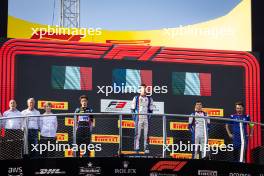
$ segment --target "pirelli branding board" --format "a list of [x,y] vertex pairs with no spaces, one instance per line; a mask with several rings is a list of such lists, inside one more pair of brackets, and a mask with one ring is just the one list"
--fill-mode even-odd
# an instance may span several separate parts
[[[122,128],[135,128],[135,122],[132,120],[122,120]],[[120,122],[118,119],[118,128],[120,128]]]
[[137,154],[143,154],[145,153],[141,151],[137,153],[136,151],[122,151],[121,153],[126,155]]
[[69,139],[68,133],[57,133],[56,136],[57,137],[57,141],[60,141],[67,142]]
[[[106,99],[101,99],[101,112],[109,112],[126,113],[131,113],[131,106],[132,100],[124,100]],[[153,113],[156,114],[164,114],[164,102],[158,102],[154,101],[153,104]]]
[[68,110],[68,102],[64,102],[52,101],[39,100],[38,103],[38,109],[44,109],[44,105],[46,102],[50,102],[52,105],[52,109],[55,110]]
[[[149,139],[149,144],[154,145],[163,145],[163,137],[158,137],[150,136]],[[166,140],[166,144],[173,144],[173,137],[167,137]]]
[[72,126],[73,128],[74,122],[74,118],[68,117],[67,117],[65,119],[65,126]]
[[[71,149],[66,149],[64,152],[64,156],[67,157],[73,157],[74,155],[73,150]],[[90,157],[94,157],[95,155],[95,151],[90,151],[89,153]],[[82,157],[84,155],[85,151],[81,150],[80,153],[80,157]]]
[[208,115],[208,116],[223,117],[224,115],[224,109],[209,108],[203,108],[203,112],[204,110]]
[[[69,126],[73,127],[74,123],[74,118],[70,117],[66,117],[65,120],[65,126]],[[93,127],[95,127],[95,123],[96,119],[93,119]]]
[[170,155],[172,158],[179,159],[192,159],[192,154],[190,153],[170,153]]
[[188,123],[186,122],[170,122],[170,130],[185,131],[189,130],[188,129]]
[[119,143],[120,139],[119,140],[119,135],[110,135],[96,134],[92,134],[92,138],[91,136],[92,142],[97,143]]
[[210,146],[215,145],[219,146],[223,144],[225,144],[224,139],[208,139],[208,143]]

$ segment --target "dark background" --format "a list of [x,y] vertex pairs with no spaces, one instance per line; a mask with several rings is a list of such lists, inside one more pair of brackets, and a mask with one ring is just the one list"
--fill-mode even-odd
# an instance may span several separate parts
[[[127,60],[117,61],[113,61],[86,59],[59,57],[50,57],[26,55],[20,55],[15,59],[17,60],[16,69],[16,81],[15,96],[20,106],[19,109],[23,109],[26,108],[26,100],[30,97],[35,97],[36,100],[44,100],[65,101],[69,101],[69,112],[73,112],[79,105],[78,99],[80,95],[85,94],[89,96],[89,101],[95,112],[100,112],[100,99],[109,99],[132,100],[135,95],[127,93],[125,94],[111,94],[107,97],[103,93],[97,94],[98,89],[97,86],[112,86],[112,69],[125,68],[144,70],[142,69],[152,70],[153,82],[153,86],[167,86],[169,92],[165,94],[157,94],[153,93],[153,99],[156,101],[160,101],[165,102],[165,113],[177,113],[188,114],[193,111],[193,105],[196,99],[203,101],[205,107],[216,108],[224,108],[226,116],[233,113],[234,103],[238,100],[244,100],[244,83],[244,72],[241,67],[197,65],[185,64],[160,63],[148,62],[140,62]],[[69,90],[64,90],[52,89],[51,82],[51,68],[53,65],[68,66],[92,67],[93,91]],[[189,96],[183,95],[181,96],[172,94],[172,72],[191,72],[202,73],[207,72],[212,74],[212,96]]]
[[[165,113],[172,113],[189,114],[193,112],[195,99],[203,101],[205,107],[214,108],[223,108],[226,116],[233,114],[234,103],[238,100],[244,100],[245,95],[244,88],[244,71],[242,67],[222,66],[216,66],[188,64],[157,63],[149,61],[145,62],[140,62],[129,60],[113,61],[105,60],[59,57],[53,57],[26,55],[18,55],[16,59],[17,60],[16,69],[16,80],[15,96],[19,106],[18,109],[21,110],[26,108],[26,101],[29,97],[33,97],[37,100],[42,100],[65,101],[69,102],[69,111],[64,112],[74,112],[75,108],[79,106],[79,96],[83,94],[88,94],[90,105],[95,112],[100,112],[100,99],[108,99],[131,100],[135,94],[111,94],[107,97],[103,94],[98,94],[98,86],[112,85],[112,73],[113,69],[121,68],[140,69],[145,69],[152,70],[153,82],[152,86],[162,86],[167,85],[168,90],[168,94],[153,94],[153,100],[158,101],[165,102]],[[51,69],[53,65],[67,66],[92,67],[93,69],[92,73],[93,87],[93,91],[67,90],[62,90],[52,89],[51,80]],[[172,94],[172,72],[203,72],[211,73],[212,88],[212,96],[181,96]],[[118,135],[118,118],[113,116],[97,116],[95,128],[93,130],[93,134],[107,134]],[[168,117],[167,126],[167,131],[168,137],[173,137],[173,141],[182,141],[187,144],[191,139],[191,133],[187,131],[170,131],[170,121],[185,122],[189,120],[185,118],[176,118]],[[133,143],[134,129],[123,129],[123,151],[133,151]],[[149,134],[151,136],[162,137],[162,117],[153,117],[150,122],[151,124]],[[212,129],[209,133],[211,138],[224,139],[228,144],[226,132],[224,132],[224,124],[217,123],[212,123]],[[103,152],[96,152],[96,156],[111,156],[117,153],[118,148],[118,144],[102,144]],[[58,132],[64,132],[69,133],[69,142],[71,143],[72,128],[64,126],[64,117],[60,117]],[[162,149],[162,145],[151,145],[151,155],[156,156],[161,156]],[[227,155],[226,154],[218,155],[219,159]],[[125,119],[131,119],[131,117],[125,117]]]

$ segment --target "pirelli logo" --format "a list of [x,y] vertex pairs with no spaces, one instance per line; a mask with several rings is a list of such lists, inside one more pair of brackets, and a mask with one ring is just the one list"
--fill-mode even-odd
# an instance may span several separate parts
[[58,133],[56,134],[57,140],[58,141],[60,141],[67,142],[69,138],[68,135],[68,133]]
[[213,145],[216,146],[221,146],[219,145],[225,144],[224,139],[208,139],[208,143],[211,147]]
[[[122,120],[122,128],[135,128],[135,122],[132,120]],[[120,128],[120,122],[118,119],[118,128]]]
[[144,154],[144,152],[140,152],[132,151],[122,151],[121,153],[126,155],[131,154]]
[[[69,126],[73,127],[74,123],[74,118],[68,117],[67,117],[65,119],[65,126]],[[93,119],[93,127],[95,127],[95,119]]]
[[179,159],[192,159],[192,154],[190,153],[170,153],[170,155],[172,158]]
[[[149,144],[154,145],[163,145],[163,137],[158,137],[150,136],[149,139]],[[173,137],[167,137],[166,140],[166,144],[173,144]]]
[[[71,149],[66,149],[64,152],[64,156],[67,157],[73,157],[74,155],[73,150]],[[90,157],[94,157],[95,155],[95,151],[94,150],[89,152]],[[80,153],[80,157],[82,157],[84,155],[85,151],[83,150],[81,150]]]
[[208,116],[210,116],[223,117],[224,115],[224,109],[209,108],[203,108],[203,111],[207,113]]
[[50,101],[39,100],[38,103],[38,109],[44,109],[44,106],[45,102],[50,102],[52,105],[52,109],[55,110],[68,110],[68,102],[64,102]]
[[72,126],[73,128],[74,122],[74,118],[68,117],[67,117],[65,119],[65,126]]
[[186,122],[170,122],[170,130],[183,131],[187,131],[188,129],[188,123]]
[[97,134],[93,134],[92,137],[92,142],[97,143],[119,143],[120,140],[119,135],[107,135]]

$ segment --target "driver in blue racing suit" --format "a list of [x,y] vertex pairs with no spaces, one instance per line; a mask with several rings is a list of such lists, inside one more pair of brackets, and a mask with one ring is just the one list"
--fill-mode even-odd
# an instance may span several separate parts
[[[76,142],[79,148],[75,155],[78,157],[80,157],[80,145],[82,144],[86,144],[87,146],[90,144],[91,136],[91,131],[93,120],[93,116],[91,115],[79,115],[74,117],[77,118],[77,123],[76,138]],[[80,97],[80,101],[81,107],[76,109],[75,112],[76,113],[92,113],[93,111],[92,109],[88,107],[88,98],[85,94]],[[84,151],[84,155],[82,156],[89,156],[89,151]]]

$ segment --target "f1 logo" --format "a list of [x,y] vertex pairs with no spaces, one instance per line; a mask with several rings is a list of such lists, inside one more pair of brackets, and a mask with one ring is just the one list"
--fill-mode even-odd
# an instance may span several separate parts
[[124,108],[127,103],[128,102],[116,101],[111,101],[108,106],[108,108],[112,106],[115,106],[115,108]]

